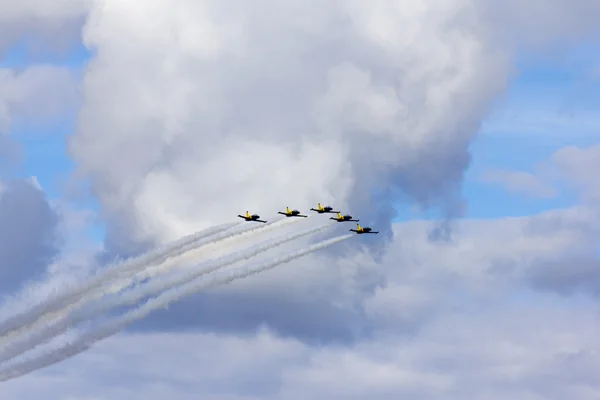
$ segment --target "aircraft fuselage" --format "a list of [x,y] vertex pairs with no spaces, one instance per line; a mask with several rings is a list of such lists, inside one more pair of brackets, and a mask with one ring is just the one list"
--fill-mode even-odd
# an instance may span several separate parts
[[352,219],[352,216],[348,215],[344,215],[346,216],[338,217],[336,218],[332,217],[329,219],[335,220],[339,222],[345,222],[350,221],[357,222],[360,220]]
[[324,213],[339,213],[339,211],[334,211],[332,207],[328,206],[321,206],[319,202],[318,207],[319,208],[311,208],[310,210],[314,211],[321,214]]
[[289,212],[278,212],[278,213],[286,216],[287,217],[307,217],[307,215],[301,215],[299,211],[297,210],[293,210]]
[[258,219],[261,217],[259,215],[255,214],[247,216],[241,215],[239,215],[237,216],[249,222],[259,222],[266,223],[267,221],[262,220]]
[[350,231],[355,232],[358,234],[377,234],[380,232],[376,231],[372,231],[372,228],[368,227],[363,227],[365,228],[355,229],[350,229]]

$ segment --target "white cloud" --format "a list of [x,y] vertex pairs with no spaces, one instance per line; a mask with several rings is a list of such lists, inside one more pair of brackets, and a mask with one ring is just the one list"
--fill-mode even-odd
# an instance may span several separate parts
[[62,121],[67,116],[74,115],[79,99],[78,87],[79,81],[73,72],[67,68],[46,65],[36,65],[19,72],[12,69],[0,69],[0,85],[2,89],[0,96],[0,133],[8,133],[15,123],[28,126],[45,127],[49,124]]
[[[130,1],[109,0],[95,3],[84,31],[85,43],[97,51],[84,78],[85,104],[69,148],[83,176],[89,177],[108,221],[109,247],[118,253],[134,249],[137,242],[169,240],[230,218],[247,209],[268,218],[285,205],[304,210],[319,200],[339,207],[385,233],[392,217],[388,206],[402,194],[421,205],[442,206],[450,217],[456,204],[463,173],[469,162],[468,145],[508,80],[514,42],[489,35],[497,26],[482,18],[488,10],[468,0],[430,1],[408,6],[399,2],[341,3],[263,1],[257,6],[238,1],[234,13],[217,1],[153,1],[140,8]],[[485,293],[529,279],[527,268],[545,257],[553,260],[569,249],[586,252],[592,238],[566,224],[587,226],[588,210],[575,209],[529,219],[455,225],[457,229],[477,230],[478,240],[456,233],[457,247],[436,247],[425,240],[428,224],[402,234],[402,241],[393,244],[412,256],[388,262],[421,278],[398,280],[377,268],[356,266],[367,255],[355,254],[342,261],[315,257],[293,264],[305,267],[266,274],[264,289],[250,289],[255,278],[235,288],[204,295],[160,315],[159,320],[181,323],[201,314],[206,326],[248,328],[261,319],[273,321],[281,332],[307,331],[311,323],[323,329],[316,336],[334,328],[359,332],[366,313],[385,327],[395,318],[404,318],[408,325],[420,323],[421,315],[446,294],[448,281],[457,280]],[[219,313],[240,303],[261,305],[259,316],[243,312]],[[318,311],[308,316],[310,323],[298,323],[289,316],[318,305]],[[398,292],[421,279],[426,281],[430,292]],[[440,275],[418,275],[424,258]],[[395,312],[390,305],[399,300],[409,304],[412,311]],[[204,21],[204,35],[195,35],[196,21]],[[420,238],[411,248],[403,247],[415,234]],[[559,225],[561,229],[543,233],[543,227]],[[515,22],[516,31],[530,28]],[[397,254],[391,245],[384,250]],[[440,256],[431,261],[429,252]],[[383,282],[389,286],[375,290]]]
[[548,159],[536,164],[534,173],[513,170],[489,169],[481,177],[482,181],[503,186],[508,190],[514,192],[522,192],[532,197],[548,198],[555,197],[558,193],[558,187],[564,187],[574,190],[580,197],[581,203],[597,208],[600,204],[600,186],[590,171],[594,171],[600,168],[600,144],[594,144],[588,147],[568,146],[560,148],[551,155]]
[[[495,1],[485,3],[485,17],[494,20],[493,28],[498,29],[495,34],[517,43],[523,48],[531,49],[532,45],[547,47],[553,45],[553,50],[557,51],[556,44],[567,45],[594,37],[598,30],[598,22],[600,18],[600,5],[594,0],[577,0],[573,1],[559,0],[546,1],[540,0],[535,0],[524,2],[517,0],[508,0],[506,1]],[[499,27],[510,27],[510,29],[500,30]]]
[[[208,291],[173,305],[166,311],[159,311],[139,325],[142,329],[169,330],[194,327],[217,332],[230,331],[252,331],[264,322],[283,335],[314,341],[348,342],[375,332],[398,331],[413,332],[429,320],[448,311],[464,293],[474,293],[482,298],[503,295],[528,286],[565,293],[577,291],[586,293],[598,290],[600,282],[588,282],[596,278],[592,269],[569,267],[568,279],[564,279],[564,267],[581,258],[593,259],[600,236],[598,225],[599,216],[591,209],[575,208],[526,217],[492,220],[457,221],[452,243],[444,245],[428,241],[429,222],[402,223],[394,225],[394,238],[383,257],[360,251],[362,237],[353,238],[346,247],[337,247],[332,254],[318,253],[234,284]],[[293,243],[279,252],[293,251],[303,247],[304,243]]]
[[528,196],[536,198],[554,198],[557,194],[557,190],[552,186],[547,183],[541,178],[533,173],[521,171],[511,171],[505,170],[493,169],[485,172],[481,178],[483,182],[495,184],[499,185],[512,192],[518,193],[520,192]]
[[600,169],[600,143],[586,148],[571,146],[563,148],[556,152],[552,157],[552,161],[557,168],[561,171],[563,176],[570,183],[582,194],[584,201],[591,202],[597,206],[600,205],[600,185],[594,177],[593,171]]
[[[555,17],[565,12],[571,22],[584,13],[588,29],[597,9],[580,0],[573,8],[560,1],[538,9],[536,4],[524,7],[517,3],[483,5],[469,0],[427,1],[414,5],[404,2],[299,2],[234,2],[234,9],[212,0],[171,2],[156,0],[141,6],[131,1],[94,1],[84,31],[84,42],[97,51],[85,78],[85,103],[78,130],[69,147],[83,175],[89,177],[109,221],[109,242],[116,252],[132,250],[135,243],[165,241],[223,220],[246,208],[264,214],[288,205],[301,208],[320,201],[329,202],[379,224],[387,232],[392,213],[390,203],[402,194],[424,206],[441,206],[448,217],[460,213],[459,185],[469,162],[468,144],[510,77],[510,60],[519,46],[554,42],[581,25],[556,24]],[[521,18],[534,12],[541,18]],[[522,39],[535,31],[531,41]],[[375,199],[373,192],[386,194]]]
[[[361,3],[265,2],[257,6],[239,2],[233,13],[215,1],[155,1],[132,12],[133,2],[108,0],[93,7],[84,32],[85,42],[98,51],[85,78],[86,103],[70,149],[81,170],[92,178],[93,186],[110,219],[130,222],[114,234],[128,241],[167,240],[228,218],[245,209],[267,214],[287,205],[304,209],[321,200],[389,225],[384,202],[369,215],[372,189],[404,190],[424,204],[439,205],[454,189],[468,163],[467,145],[491,99],[504,85],[508,70],[504,58],[479,38],[480,27],[475,15],[461,14],[467,26],[450,24],[469,0],[446,2],[441,13],[438,8],[441,3],[434,1],[408,7],[381,1],[366,8]],[[207,34],[191,39],[199,21],[206,21]]]
[[49,48],[64,49],[66,45],[72,44],[80,35],[80,29],[86,14],[89,2],[88,0],[57,0],[53,1],[37,0],[24,0],[22,1],[3,1],[0,5],[0,54],[21,40],[32,40],[45,50]]
[[131,335],[117,337],[70,361],[47,370],[3,384],[4,393],[11,398],[29,399],[41,396],[50,399],[68,398],[159,399],[167,395],[174,400],[207,397],[214,399],[278,399],[329,398],[384,399],[401,396],[408,399],[436,399],[442,397],[450,399],[478,398],[561,399],[567,398],[594,399],[600,394],[600,388],[593,374],[600,366],[595,312],[589,304],[571,303],[539,296],[529,305],[517,303],[498,308],[495,302],[482,303],[472,309],[447,313],[431,322],[416,337],[406,337],[393,334],[366,340],[347,346],[310,346],[291,339],[283,339],[265,330],[246,336],[204,334],[200,333]]
[[62,22],[61,19],[66,19],[81,16],[86,6],[89,2],[85,0],[58,0],[50,3],[40,0],[26,0],[18,2],[7,2],[2,4],[2,18],[8,21],[15,21],[20,19],[25,20],[34,17],[38,17],[44,19],[52,20],[56,18],[56,21],[51,21],[58,24]]
[[[564,269],[555,264],[562,261],[572,270],[570,258],[594,254],[599,235],[597,214],[587,208],[573,208],[534,216],[496,220],[460,221],[452,243],[438,244],[427,241],[428,221],[399,223],[394,226],[394,241],[380,263],[367,253],[353,253],[335,258],[320,254],[211,292],[214,297],[195,298],[186,322],[207,333],[121,336],[104,341],[99,347],[59,366],[4,384],[7,393],[19,398],[35,397],[40,386],[57,398],[105,395],[115,399],[165,395],[186,400],[188,392],[218,398],[318,398],[353,395],[359,398],[387,398],[392,395],[420,398],[463,398],[467,394],[494,398],[557,395],[564,397],[594,398],[598,389],[585,371],[600,362],[593,351],[597,351],[594,309],[590,299],[561,297],[528,290],[527,285],[540,279],[564,276]],[[314,346],[305,341],[301,329],[314,331],[312,339],[333,339],[334,346]],[[175,305],[168,310],[169,331],[178,331],[180,312]],[[565,282],[554,283],[550,290],[588,280],[585,269]],[[286,339],[263,332],[254,337],[253,331],[262,324],[284,334]],[[222,328],[234,322],[247,333],[224,334]],[[547,375],[561,377],[560,383],[544,381]],[[564,376],[564,363],[578,373]],[[40,296],[52,288],[49,284],[37,289]],[[60,275],[62,285],[74,277]],[[68,373],[69,381],[56,377]]]
[[[562,10],[561,2],[553,3],[539,20],[524,19],[519,3],[510,3],[507,18],[485,19],[485,9],[468,0],[403,2],[285,2],[238,2],[153,0],[145,3],[119,0],[93,1],[84,34],[86,44],[98,51],[85,76],[85,105],[69,150],[101,201],[116,250],[130,249],[133,242],[164,241],[229,218],[246,209],[268,216],[287,205],[304,209],[320,200],[349,211],[383,231],[390,219],[385,207],[402,191],[421,204],[446,206],[454,200],[469,160],[468,144],[509,76],[514,33],[539,32],[533,41],[546,41],[556,35],[550,27]],[[563,268],[575,259],[594,260],[598,236],[598,215],[592,208],[576,207],[526,218],[458,222],[452,243],[438,244],[426,240],[430,223],[416,222],[393,226],[394,237],[380,263],[356,244],[344,258],[321,254],[191,300],[167,313],[170,328],[176,330],[185,322],[212,331],[253,330],[263,321],[292,340],[266,334],[239,336],[214,334],[123,336],[56,368],[69,368],[69,381],[43,372],[4,385],[8,394],[20,398],[47,396],[88,398],[196,398],[202,392],[214,398],[329,398],[339,396],[439,398],[441,393],[458,398],[596,398],[598,389],[586,371],[597,370],[597,338],[592,311],[575,307],[561,311],[575,299],[552,300],[524,289],[529,284],[559,291],[566,286],[588,289],[593,269],[576,268],[566,283]],[[557,158],[571,180],[587,187],[593,161],[572,150]],[[33,294],[39,296],[75,278],[68,273],[88,260],[86,255],[52,265],[59,277]],[[44,14],[54,21],[72,20],[83,13],[82,3],[68,3],[67,13]],[[336,346],[312,347],[296,338],[335,340]],[[26,86],[0,105],[24,102],[22,93],[38,93]],[[54,97],[44,100],[21,115],[48,108]],[[528,176],[517,176],[520,186],[540,183]],[[17,75],[7,70],[4,78],[13,82]],[[374,191],[390,194],[375,202]],[[53,85],[42,92],[55,95]]]
[[0,200],[0,274],[0,295],[6,295],[21,287],[26,280],[43,276],[48,263],[52,261],[58,251],[57,234],[58,217],[48,202],[44,193],[33,179],[26,180],[11,180],[6,182]]

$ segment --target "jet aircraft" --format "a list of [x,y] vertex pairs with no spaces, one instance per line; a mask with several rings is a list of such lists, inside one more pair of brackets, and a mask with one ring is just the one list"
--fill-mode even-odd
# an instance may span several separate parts
[[248,211],[247,210],[245,216],[243,215],[239,215],[237,216],[244,219],[247,221],[252,221],[265,223],[268,221],[260,220],[260,216],[256,214],[250,215]]
[[287,217],[301,217],[305,218],[308,216],[306,215],[301,215],[299,210],[290,210],[287,206],[285,212],[278,212],[278,213],[286,216]]
[[357,222],[360,220],[354,219],[353,220],[351,215],[346,215],[342,216],[341,213],[337,212],[337,217],[330,217],[331,220],[336,220],[337,222],[341,222],[352,221]]
[[373,234],[377,234],[380,232],[376,231],[372,231],[372,228],[368,227],[361,227],[360,224],[357,224],[357,229],[351,229],[349,230],[355,232],[358,234],[366,234],[368,233]]
[[315,211],[321,214],[324,213],[339,213],[339,211],[335,211],[329,206],[322,207],[320,202],[319,204],[318,202],[317,209],[313,208],[310,209],[313,211]]

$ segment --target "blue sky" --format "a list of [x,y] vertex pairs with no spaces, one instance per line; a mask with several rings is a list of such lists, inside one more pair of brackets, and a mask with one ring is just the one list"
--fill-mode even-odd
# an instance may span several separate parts
[[597,142],[597,129],[600,125],[595,113],[599,100],[600,81],[592,76],[594,67],[598,65],[597,59],[590,57],[589,49],[577,48],[563,60],[529,58],[520,62],[518,73],[512,83],[506,97],[483,125],[480,133],[472,146],[473,161],[467,175],[464,192],[469,201],[469,216],[479,218],[529,215],[556,208],[572,206],[577,199],[565,188],[561,188],[555,198],[544,199],[515,195],[499,187],[480,182],[478,178],[488,168],[524,171],[534,173],[537,164],[550,158],[555,151],[566,146],[588,146]]
[[[63,195],[63,184],[74,166],[67,154],[66,146],[68,134],[75,129],[76,119],[75,114],[71,120],[63,121],[57,126],[50,126],[45,129],[25,127],[17,121],[11,135],[20,144],[23,155],[21,162],[11,171],[14,177],[36,176],[50,197],[60,199]],[[27,42],[24,41],[10,49],[0,57],[0,68],[8,68],[21,69],[34,64],[49,64],[68,67],[76,71],[81,71],[90,56],[85,47],[81,46],[61,54],[54,52],[45,54],[37,52],[33,53],[28,51]]]
[[[536,165],[549,159],[555,151],[566,146],[589,146],[596,143],[600,121],[596,113],[600,100],[600,81],[593,71],[599,64],[591,49],[584,46],[575,49],[563,59],[530,56],[520,61],[508,92],[482,126],[479,133],[471,146],[472,162],[463,185],[463,195],[468,201],[468,218],[495,218],[531,215],[552,209],[572,206],[576,201],[575,195],[564,188],[560,188],[555,198],[533,198],[510,192],[499,186],[482,182],[481,175],[490,168],[535,173]],[[439,214],[435,211],[425,213],[423,217],[428,218]],[[411,218],[408,211],[400,215],[399,220]]]
[[[67,199],[74,208],[98,209],[91,200],[81,204],[69,195],[68,184],[69,176],[74,170],[75,165],[68,155],[67,146],[69,136],[76,128],[76,114],[68,119],[44,128],[26,126],[17,120],[10,134],[20,147],[21,155],[19,162],[10,169],[8,178],[19,178],[35,176],[51,200]],[[0,68],[10,68],[19,70],[35,64],[49,64],[55,66],[66,67],[82,75],[86,64],[92,55],[83,44],[62,53],[52,52],[44,53],[28,51],[28,41],[23,41],[11,48],[0,57]],[[90,227],[87,233],[90,238],[97,241],[103,241],[104,229],[99,223],[97,226]]]
[[[211,1],[204,8],[190,2],[152,2],[151,8],[120,1],[111,2],[67,0],[56,6],[8,9],[5,43],[23,32],[47,36],[49,48],[83,37],[98,48],[103,61],[86,71],[92,56],[80,43],[61,54],[39,52],[24,40],[0,55],[0,67],[21,71],[37,67],[21,78],[4,73],[9,90],[0,91],[0,130],[1,146],[12,139],[22,152],[14,165],[1,158],[13,147],[0,148],[0,180],[36,176],[45,193],[19,181],[11,184],[17,189],[1,194],[3,217],[0,256],[3,301],[0,317],[31,323],[6,340],[0,350],[0,382],[10,372],[27,372],[42,365],[45,369],[1,385],[4,397],[16,399],[94,397],[185,398],[190,395],[277,399],[355,397],[481,397],[500,395],[596,399],[600,384],[587,372],[600,369],[596,311],[600,289],[598,187],[590,170],[598,166],[599,150],[564,152],[552,171],[552,155],[568,146],[598,145],[600,90],[600,46],[575,45],[599,27],[600,9],[592,0],[550,2],[539,8],[511,0],[495,3],[424,1],[419,8],[400,9],[384,1],[373,7],[334,2],[317,14],[309,4],[265,2],[265,14],[253,5],[228,14]],[[337,132],[347,130],[349,147],[382,152],[386,157],[373,156],[355,179],[361,188],[392,157],[405,156],[407,147],[432,156],[414,160],[415,168],[388,179],[389,188],[401,181],[416,195],[427,195],[462,172],[463,142],[446,148],[435,143],[475,133],[455,131],[480,113],[479,104],[458,102],[438,90],[447,88],[453,93],[472,93],[482,101],[496,100],[470,145],[472,161],[462,182],[462,197],[467,201],[463,224],[399,223],[391,234],[380,214],[387,210],[373,198],[374,210],[344,209],[385,235],[361,236],[269,272],[192,295],[172,282],[188,269],[198,275],[233,256],[269,251],[195,281],[210,284],[326,237],[324,232],[268,250],[264,242],[297,229],[267,230],[221,242],[208,238],[160,248],[106,276],[98,267],[137,253],[150,241],[165,242],[237,214],[243,202],[265,217],[301,191],[271,171],[273,165],[293,171],[309,186],[308,196],[346,170],[364,151],[331,160],[309,145],[286,166],[286,155],[298,136],[319,140],[307,125]],[[422,121],[420,141],[383,134],[371,143],[359,129],[365,126],[396,126],[397,99],[387,95],[399,86],[416,96],[404,110]],[[57,213],[53,205],[100,211],[73,178],[76,167],[89,171],[108,212],[109,236],[99,220],[82,235],[87,213]],[[56,361],[78,344],[92,345],[129,311],[135,326],[68,360],[49,366],[43,361]],[[250,134],[282,140],[279,153],[265,156],[264,149],[237,147]],[[443,218],[439,209],[420,215],[395,191],[400,221]],[[84,119],[74,108],[74,81],[66,68],[87,79]],[[223,120],[234,145],[207,137]],[[273,192],[256,190],[245,179],[261,173]],[[506,81],[506,62],[518,60],[504,95],[493,97]],[[77,135],[76,164],[68,157],[70,135]],[[271,118],[253,120],[257,110],[276,110]],[[28,348],[22,363],[8,357]],[[297,108],[318,111],[308,120]],[[85,319],[74,326],[68,310]],[[332,185],[345,190],[347,180],[341,179]],[[349,225],[333,224],[344,235]],[[161,302],[165,288],[171,303]],[[562,378],[566,361],[571,372]],[[447,161],[446,169],[432,160]],[[446,120],[453,126],[444,134]]]
[[[535,165],[547,159],[558,149],[567,145],[587,146],[593,143],[597,125],[594,113],[600,98],[600,81],[592,76],[596,60],[588,48],[576,48],[567,58],[559,60],[542,57],[523,59],[504,99],[499,102],[495,110],[483,124],[480,133],[472,144],[472,163],[467,173],[463,193],[468,202],[468,218],[498,218],[506,216],[530,215],[551,209],[571,206],[575,201],[574,196],[566,191],[560,191],[558,197],[545,199],[533,198],[509,192],[501,187],[480,181],[482,174],[490,168],[535,172]],[[68,156],[66,148],[69,134],[76,127],[76,114],[71,119],[46,129],[34,129],[16,126],[13,136],[21,146],[23,154],[22,161],[9,172],[12,177],[35,176],[52,199],[66,198],[67,194],[67,182],[74,165]],[[34,55],[27,51],[27,43],[23,42],[3,55],[0,67],[23,68],[34,63],[45,63],[68,67],[81,72],[92,54],[82,45],[62,54],[51,53]],[[90,237],[96,240],[102,240],[104,228],[99,224],[89,230]],[[401,205],[398,221],[416,217],[405,207]],[[439,214],[435,209],[419,217],[430,218]],[[94,209],[95,205],[90,202],[74,205]]]

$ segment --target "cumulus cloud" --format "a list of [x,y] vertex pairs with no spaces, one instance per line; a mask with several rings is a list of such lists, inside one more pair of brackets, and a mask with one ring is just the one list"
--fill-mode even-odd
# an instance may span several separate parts
[[459,184],[469,161],[467,146],[494,97],[506,84],[507,66],[504,57],[478,37],[482,29],[475,14],[463,12],[469,1],[429,2],[417,7],[378,1],[367,7],[359,2],[290,2],[236,3],[235,12],[213,1],[172,3],[164,0],[131,12],[132,2],[107,1],[93,8],[83,34],[86,44],[97,51],[85,79],[85,105],[70,150],[82,173],[91,178],[93,189],[103,206],[120,251],[137,242],[167,240],[223,220],[244,209],[267,213],[287,205],[305,209],[320,200],[361,215],[361,220],[376,223],[387,235],[393,213],[391,200],[403,196],[422,205],[450,209],[459,195]]
[[557,210],[533,216],[488,220],[463,220],[456,222],[454,242],[441,244],[427,239],[431,223],[423,221],[394,224],[392,242],[382,258],[368,252],[339,254],[335,258],[322,253],[306,257],[244,281],[202,293],[157,312],[136,326],[137,330],[177,331],[183,328],[217,332],[251,332],[263,323],[282,336],[298,338],[308,343],[323,342],[355,342],[382,332],[402,333],[408,337],[420,334],[420,329],[432,319],[448,312],[455,298],[472,292],[480,296],[493,296],[508,293],[521,286],[566,293],[575,293],[598,285],[585,281],[595,277],[593,270],[566,266],[576,258],[593,259],[600,236],[599,215],[593,209],[577,207],[571,209]]
[[[501,35],[510,41],[517,42],[523,48],[540,45],[546,48],[550,45],[554,46],[553,51],[557,50],[556,45],[567,45],[594,37],[599,30],[598,23],[600,19],[600,6],[597,2],[589,0],[577,0],[573,1],[555,0],[549,2],[541,0],[534,0],[527,2],[515,0],[493,1],[485,4],[486,16],[495,20],[495,28],[502,26],[512,28],[502,31]],[[495,34],[500,34],[500,29]]]
[[26,40],[37,50],[52,48],[56,50],[65,50],[67,46],[77,42],[80,35],[80,30],[85,18],[88,5],[88,0],[58,0],[54,1],[34,0],[25,0],[21,1],[5,1],[0,4],[0,54],[21,41]]
[[[494,9],[468,0],[412,2],[272,2],[166,1],[92,0],[83,40],[96,54],[84,76],[84,105],[69,150],[77,164],[78,176],[89,179],[108,225],[107,251],[123,255],[221,222],[247,209],[267,217],[285,205],[305,210],[318,201],[340,207],[383,232],[388,240],[381,255],[348,245],[344,256],[318,254],[239,283],[196,296],[142,322],[137,328],[178,331],[184,328],[200,328],[204,334],[138,335],[110,341],[99,352],[85,354],[57,369],[85,365],[70,384],[42,372],[6,385],[15,396],[39,396],[37,379],[44,379],[44,392],[59,396],[108,395],[116,398],[194,396],[202,393],[229,398],[320,398],[351,395],[368,397],[463,398],[474,395],[503,398],[597,398],[598,387],[585,373],[557,375],[568,366],[570,371],[592,371],[598,362],[591,313],[576,307],[564,313],[542,295],[525,291],[526,286],[568,293],[595,290],[595,251],[599,237],[597,210],[589,204],[523,218],[456,222],[450,243],[433,242],[430,222],[392,223],[395,202],[416,203],[422,208],[438,207],[447,219],[460,215],[464,205],[460,190],[463,173],[470,163],[469,144],[510,75],[510,62],[520,35],[527,35],[526,44],[548,43],[577,29],[569,22],[552,30],[557,14],[568,12],[567,22],[584,12],[591,18],[596,10],[580,6],[563,10],[563,2],[554,2],[535,20],[515,2],[495,3],[503,12],[487,18]],[[566,176],[595,198],[588,172],[596,162],[573,148],[555,156]],[[521,190],[541,183],[533,177],[516,173],[495,178]],[[497,303],[532,295],[543,307],[514,306],[504,310]],[[171,363],[152,351],[159,340],[170,347]],[[115,382],[112,388],[92,382],[86,370]],[[565,278],[564,264],[583,261]],[[124,349],[129,353],[126,375],[121,369]],[[252,334],[261,325],[268,325],[272,333]],[[198,364],[210,384],[198,381]],[[195,369],[180,366],[185,355]],[[67,19],[83,11],[73,5]],[[544,382],[546,376],[558,377],[549,387]],[[334,340],[334,347],[311,345]],[[144,380],[162,384],[148,388]]]
[[529,272],[530,280],[535,288],[554,291],[563,295],[574,295],[582,292],[596,295],[600,294],[600,260],[592,254],[584,254],[568,257],[563,257],[551,262],[542,265],[538,265]]
[[[387,399],[399,396],[409,399],[519,398],[528,400],[576,398],[584,400],[597,398],[600,388],[593,372],[600,367],[595,312],[589,303],[556,301],[553,297],[534,296],[534,303],[527,305],[517,300],[510,304],[472,299],[472,304],[435,319],[424,328],[419,336],[409,339],[393,334],[347,346],[311,346],[293,339],[284,339],[267,330],[244,336],[204,334],[130,335],[118,337],[62,365],[3,384],[4,393],[15,398],[40,397],[51,398],[107,396],[111,398],[156,399],[164,398],[189,399],[200,396],[215,399],[259,399],[351,398]],[[61,378],[68,373],[69,380]]]
[[[560,15],[567,2],[540,8],[544,18],[521,20],[515,16],[535,12],[535,6],[525,9],[516,3],[479,6],[467,0],[433,1],[417,6],[396,2],[332,2],[328,3],[298,2],[282,4],[266,1],[254,6],[238,1],[234,12],[215,1],[153,2],[151,6],[133,8],[135,3],[111,0],[93,3],[84,32],[85,44],[97,52],[85,79],[85,107],[70,148],[83,176],[91,178],[93,190],[100,200],[109,224],[108,248],[120,253],[136,250],[140,244],[170,240],[228,217],[233,209],[273,210],[293,201],[304,207],[321,200],[363,215],[362,219],[378,224],[389,238],[389,223],[394,214],[392,201],[418,202],[422,207],[440,207],[444,217],[460,216],[465,206],[460,194],[460,182],[470,159],[467,146],[510,75],[510,54],[520,41],[511,34],[529,35],[533,19],[549,29],[535,30],[549,44],[562,35],[553,30],[553,15]],[[580,2],[567,15],[595,15]],[[497,15],[507,17],[500,24]]]
[[[267,217],[287,205],[304,210],[319,201],[342,208],[384,233],[391,245],[377,248],[394,254],[393,248],[408,239],[394,237],[392,222],[396,202],[416,203],[423,208],[439,208],[444,218],[458,217],[466,208],[460,192],[463,173],[470,163],[469,143],[510,77],[512,53],[520,42],[506,32],[508,25],[525,34],[532,27],[513,15],[522,11],[515,2],[504,7],[505,25],[487,17],[492,9],[466,0],[420,2],[418,6],[400,2],[287,2],[233,3],[157,0],[142,8],[129,1],[94,1],[84,31],[84,42],[96,52],[84,79],[84,102],[77,131],[70,142],[70,153],[77,162],[79,176],[90,179],[93,193],[99,198],[107,224],[107,257],[132,253],[154,243],[167,241],[226,220],[247,209]],[[199,295],[141,324],[153,327],[192,325],[202,319],[204,326],[230,330],[249,329],[269,320],[279,332],[320,337],[352,337],[365,328],[364,313],[384,321],[392,312],[381,314],[379,308],[403,299],[416,310],[400,317],[409,321],[436,300],[436,294],[397,293],[403,286],[375,267],[343,274],[360,288],[337,285],[341,268],[324,272],[323,265],[340,265],[326,256],[294,263],[307,274],[299,278],[303,289],[319,287],[317,296],[278,297],[276,285],[292,286],[282,272],[264,292],[235,290]],[[471,279],[500,279],[482,272],[479,258],[471,260]],[[450,238],[448,223],[429,233],[428,238]],[[515,263],[508,254],[496,263],[496,272]],[[372,254],[354,254],[376,264],[387,265]],[[302,324],[289,316],[305,313],[311,322]],[[464,236],[457,232],[451,239],[460,241],[449,249],[464,245]],[[551,31],[539,35],[549,43],[557,37]],[[238,313],[233,305],[248,304],[248,310]],[[361,309],[369,296],[374,296],[366,311]],[[484,248],[494,252],[496,245],[491,240]],[[405,261],[386,261],[406,268]],[[432,245],[427,251],[445,252]],[[390,285],[387,293],[376,287]]]
[[49,65],[36,65],[20,71],[12,69],[0,69],[0,85],[2,89],[0,96],[0,133],[8,133],[15,125],[41,127],[48,128],[48,125],[63,122],[66,117],[74,114],[79,99],[78,88],[78,80],[75,74],[67,68],[57,67]]
[[58,217],[48,202],[43,191],[36,185],[28,181],[17,180],[5,182],[0,199],[0,289],[5,295],[10,294],[23,284],[25,280],[42,276],[58,252],[59,244],[56,234],[58,223]]

